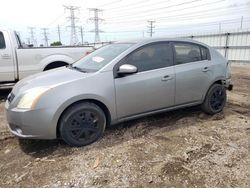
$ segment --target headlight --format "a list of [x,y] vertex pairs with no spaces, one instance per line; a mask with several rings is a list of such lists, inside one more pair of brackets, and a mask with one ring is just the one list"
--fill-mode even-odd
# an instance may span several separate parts
[[32,89],[28,90],[27,90],[18,103],[17,108],[24,109],[34,109],[34,108],[39,100],[43,94],[47,92],[47,91],[52,88],[46,87],[39,87],[35,88]]

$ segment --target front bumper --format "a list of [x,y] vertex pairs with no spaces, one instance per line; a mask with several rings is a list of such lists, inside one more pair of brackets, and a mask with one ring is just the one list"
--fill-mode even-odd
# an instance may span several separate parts
[[15,135],[21,138],[38,139],[55,139],[56,137],[56,125],[52,125],[53,119],[52,112],[48,109],[25,110],[21,110],[16,108],[10,108],[9,102],[7,100],[5,104],[6,115],[8,123],[9,130]]

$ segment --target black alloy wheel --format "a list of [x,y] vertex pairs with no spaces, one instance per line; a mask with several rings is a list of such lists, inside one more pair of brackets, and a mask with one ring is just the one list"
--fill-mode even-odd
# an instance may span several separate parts
[[87,145],[92,143],[99,139],[102,135],[104,131],[106,124],[106,118],[104,113],[100,107],[95,104],[91,103],[83,102],[85,103],[79,103],[69,107],[63,115],[60,122],[60,134],[63,140],[68,144],[72,146],[78,146],[76,147]]
[[208,91],[205,99],[202,105],[202,107],[203,111],[209,114],[214,114],[222,111],[226,103],[227,98],[226,91],[226,87],[220,84],[213,84]]

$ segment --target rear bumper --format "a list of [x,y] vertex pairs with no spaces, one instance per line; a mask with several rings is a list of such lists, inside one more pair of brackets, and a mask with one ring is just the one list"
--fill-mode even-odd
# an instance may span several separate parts
[[233,91],[233,84],[229,84],[229,87],[228,85],[227,90],[231,91],[232,89]]
[[231,79],[228,79],[224,81],[225,88],[230,91],[233,90],[233,84],[231,83]]

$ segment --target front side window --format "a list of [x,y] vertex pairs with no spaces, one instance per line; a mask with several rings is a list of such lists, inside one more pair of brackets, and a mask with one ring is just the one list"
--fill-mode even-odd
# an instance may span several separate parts
[[199,45],[192,44],[186,43],[176,43],[174,44],[175,54],[175,58],[176,64],[182,64],[191,62],[200,61],[202,60],[200,49]]
[[2,32],[0,32],[0,49],[2,49],[6,48],[6,46],[4,36]]
[[172,51],[171,47],[169,43],[155,43],[157,44],[153,44],[142,47],[137,50],[126,57],[124,64],[130,64],[136,66],[139,72],[157,69],[165,67],[172,66],[173,64],[172,55]]
[[73,64],[73,68],[77,68],[76,69],[88,72],[94,72],[99,70],[103,67],[109,63],[115,58],[123,52],[133,45],[133,43],[115,43],[100,48],[88,55]]

